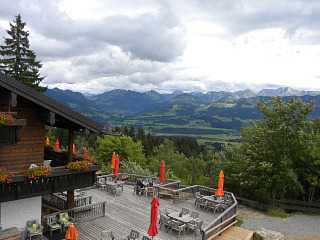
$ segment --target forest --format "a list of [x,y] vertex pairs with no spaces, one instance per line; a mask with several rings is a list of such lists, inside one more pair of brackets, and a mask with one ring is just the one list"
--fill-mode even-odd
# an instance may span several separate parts
[[[241,128],[241,139],[238,145],[217,145],[217,149],[209,149],[204,146],[199,146],[195,138],[154,136],[140,128],[136,129],[132,126],[122,128],[116,127],[108,132],[122,134],[122,136],[105,135],[99,136],[92,134],[87,135],[75,133],[75,150],[77,154],[82,154],[85,146],[88,151],[88,155],[97,160],[103,167],[103,171],[110,172],[110,165],[113,152],[119,155],[120,161],[120,172],[154,176],[159,175],[161,160],[166,163],[166,178],[177,179],[181,180],[183,185],[190,185],[197,184],[217,188],[218,179],[220,170],[224,171],[225,178],[224,189],[232,192],[236,195],[261,202],[268,205],[276,205],[281,201],[286,199],[319,202],[320,198],[319,188],[320,184],[320,118],[311,118],[310,114],[314,111],[315,101],[304,102],[299,98],[293,97],[286,102],[279,97],[273,97],[268,101],[260,100],[256,106],[263,116],[262,120],[251,121],[249,125]],[[50,138],[51,142],[59,141],[63,151],[67,143],[68,133],[62,129],[55,129],[46,127],[46,137]]]

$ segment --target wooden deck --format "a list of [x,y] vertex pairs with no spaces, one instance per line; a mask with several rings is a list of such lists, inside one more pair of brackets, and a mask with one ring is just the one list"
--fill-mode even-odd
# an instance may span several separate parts
[[[141,233],[140,238],[144,235],[148,236],[147,233],[150,223],[151,203],[152,197],[133,195],[133,186],[129,185],[124,185],[124,189],[120,196],[115,196],[104,190],[92,189],[86,190],[86,194],[93,195],[93,203],[107,201],[106,212],[106,216],[101,218],[94,219],[89,221],[76,223],[75,225],[79,236],[78,240],[92,240],[101,239],[101,232],[104,230],[111,230],[116,237],[120,237],[127,236],[133,228]],[[205,210],[197,209],[194,204],[194,199],[183,201],[179,203],[173,204],[171,198],[166,199],[160,198],[159,201],[160,205],[159,208],[165,207],[169,212],[180,211],[182,207],[187,208],[191,211],[195,211],[199,212],[199,218],[204,221],[203,227],[214,220],[219,215]],[[160,239],[167,240],[176,239],[178,235],[175,232],[167,234],[165,227],[160,230],[158,225],[159,234],[153,239]],[[184,240],[193,239],[201,239],[201,235],[198,231],[196,238],[194,232],[187,233],[187,230],[185,235],[181,234],[180,239]]]
[[253,240],[253,231],[252,231],[242,228],[234,226],[222,233],[224,234],[221,235],[214,239],[216,240]]

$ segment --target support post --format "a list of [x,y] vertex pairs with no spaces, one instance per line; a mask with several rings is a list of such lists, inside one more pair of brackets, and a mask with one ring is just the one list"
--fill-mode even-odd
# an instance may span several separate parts
[[[74,133],[72,129],[69,129],[69,136],[68,153],[68,163],[72,162],[73,156],[73,149],[74,137]],[[74,190],[71,190],[67,191],[67,208],[69,209],[74,208]]]

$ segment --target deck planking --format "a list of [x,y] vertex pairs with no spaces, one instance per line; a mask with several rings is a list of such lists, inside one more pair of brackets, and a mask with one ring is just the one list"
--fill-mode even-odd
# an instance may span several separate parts
[[[107,229],[112,231],[116,238],[128,236],[132,228],[140,232],[140,240],[143,235],[149,236],[147,233],[150,223],[151,205],[152,197],[133,195],[133,185],[124,185],[124,189],[120,196],[114,196],[105,190],[91,189],[86,190],[86,194],[93,195],[93,203],[107,201],[106,208],[106,215],[107,216],[87,221],[81,222],[75,224],[79,236],[78,240],[100,240],[102,231]],[[199,219],[204,221],[202,227],[204,227],[215,219],[218,215],[208,211],[195,208],[194,199],[182,201],[174,204],[171,198],[159,198],[160,208],[165,208],[170,212],[181,211],[182,207],[187,208],[191,211],[197,211],[199,214]],[[176,239],[178,236],[177,232],[167,233],[165,226],[161,230],[158,223],[158,228],[159,234],[153,239],[160,239],[167,240]],[[194,232],[188,233],[187,229],[185,235],[181,234],[179,239],[184,240],[194,239],[201,240],[201,235],[198,230],[196,238]]]

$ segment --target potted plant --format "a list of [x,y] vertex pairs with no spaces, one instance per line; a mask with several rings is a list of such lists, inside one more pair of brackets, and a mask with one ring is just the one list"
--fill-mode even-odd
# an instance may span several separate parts
[[52,169],[50,167],[39,166],[26,170],[23,171],[23,175],[28,178],[31,179],[37,179],[49,176],[50,174],[51,176]]
[[0,167],[0,183],[10,183],[12,181],[12,177],[15,176],[11,173],[12,172],[4,168],[2,170]]
[[13,121],[13,119],[12,115],[7,115],[3,113],[0,113],[0,126],[4,126]]
[[72,170],[83,171],[88,170],[92,167],[92,163],[89,162],[85,160],[82,161],[70,162],[67,166],[68,169]]

